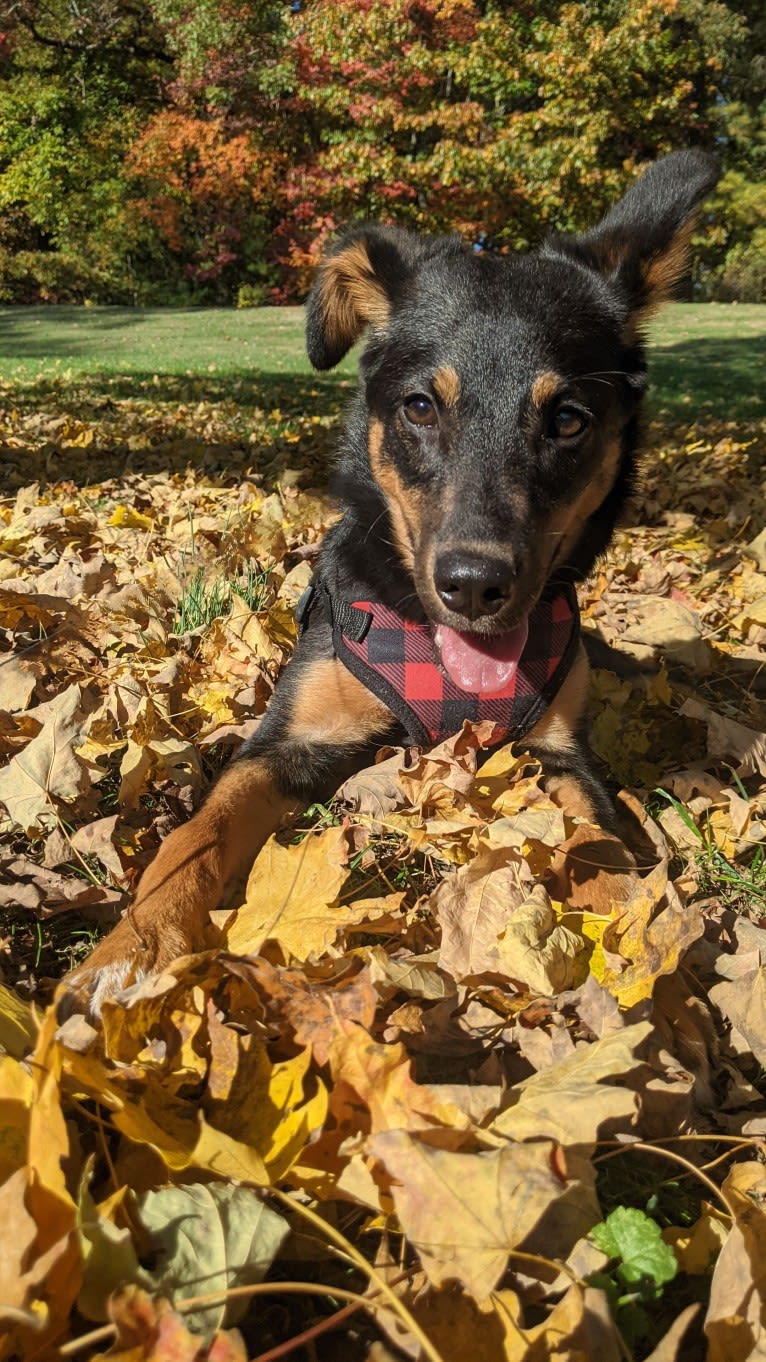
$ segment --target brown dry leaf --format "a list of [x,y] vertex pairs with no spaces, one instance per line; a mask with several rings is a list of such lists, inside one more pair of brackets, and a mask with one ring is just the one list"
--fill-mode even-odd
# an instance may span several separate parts
[[625,1130],[635,1121],[639,1107],[638,1097],[628,1084],[644,1066],[635,1053],[653,1032],[649,1023],[637,1023],[589,1045],[584,1045],[568,1057],[547,1067],[515,1087],[506,1095],[506,1109],[493,1121],[491,1130],[507,1139],[524,1140],[541,1136],[555,1140],[563,1146],[590,1146],[611,1127]]
[[423,999],[443,998],[454,993],[454,985],[441,971],[438,951],[422,955],[414,955],[408,952],[396,954],[381,946],[371,946],[366,952],[370,978],[380,996],[384,999],[397,992],[404,992],[413,997]]
[[662,1239],[671,1246],[683,1271],[692,1275],[704,1275],[708,1272],[728,1237],[731,1226],[730,1218],[717,1207],[703,1201],[699,1218],[689,1227],[669,1227],[662,1231]]
[[40,1226],[29,1210],[30,1182],[28,1171],[20,1168],[0,1188],[0,1206],[5,1246],[0,1258],[0,1346],[3,1356],[46,1355],[48,1348],[65,1330],[80,1287],[83,1266],[74,1229],[42,1248],[38,1237]]
[[405,758],[404,749],[398,748],[391,753],[391,748],[382,748],[374,765],[366,768],[350,778],[340,787],[337,797],[356,813],[369,818],[375,823],[385,823],[387,815],[397,808],[403,807],[406,801],[399,777]]
[[371,1131],[430,1129],[439,1126],[458,1132],[469,1128],[470,1123],[452,1102],[442,1103],[425,1085],[414,1082],[411,1076],[411,1060],[402,1044],[383,1045],[376,1043],[360,1024],[344,1021],[337,1024],[335,1040],[331,1043],[329,1058],[334,1081],[345,1084],[355,1092],[369,1110]]
[[734,1212],[734,1221],[729,1236],[720,1253],[713,1275],[705,1327],[708,1344],[708,1362],[755,1362],[766,1354],[766,1194],[766,1174],[762,1164],[752,1161],[735,1165],[723,1183],[723,1191]]
[[0,773],[0,800],[5,806],[12,823],[27,831],[37,828],[51,828],[57,823],[57,803],[72,804],[89,786],[88,772],[72,749],[82,733],[84,720],[80,685],[72,684],[46,707],[48,711],[43,728]]
[[115,814],[97,819],[77,830],[71,837],[71,847],[82,855],[94,855],[118,884],[123,878],[123,865],[116,845],[115,838],[119,815]]
[[0,907],[19,906],[36,910],[38,916],[46,917],[71,909],[81,909],[98,905],[114,908],[121,904],[123,897],[118,891],[97,883],[90,883],[82,878],[72,875],[64,875],[46,868],[25,857],[14,857],[9,859],[4,867],[7,874],[13,877],[13,883],[0,885]]
[[684,1337],[690,1326],[699,1315],[701,1308],[700,1304],[693,1304],[686,1307],[669,1328],[658,1345],[647,1358],[645,1362],[677,1362],[681,1357],[687,1355],[684,1346]]
[[504,1362],[578,1362],[585,1359],[601,1362],[620,1362],[623,1354],[604,1293],[591,1287],[583,1287],[573,1283],[545,1320],[534,1326],[525,1326],[524,1313],[518,1298],[511,1290],[504,1290],[493,1296],[498,1315],[505,1328]]
[[482,842],[475,857],[442,882],[430,897],[429,906],[439,920],[442,930],[439,967],[458,981],[486,972],[502,972],[499,938],[507,923],[510,913],[523,902],[532,884],[532,874],[516,848],[496,848]]
[[352,1021],[368,1028],[374,1021],[377,999],[369,968],[363,967],[353,974],[330,980],[312,980],[300,971],[274,968],[264,959],[253,961],[254,975],[270,1002],[269,1015],[292,1027],[297,1044],[304,1046],[311,1045],[316,1063],[323,1066],[327,1061],[330,1047],[342,1022]]
[[747,1045],[761,1066],[766,1065],[766,965],[730,981],[722,982],[710,989],[710,999],[746,1039]]
[[93,1362],[203,1362],[247,1362],[247,1354],[238,1331],[219,1331],[211,1341],[208,1349],[205,1340],[189,1331],[182,1316],[174,1311],[168,1300],[154,1299],[140,1287],[127,1286],[109,1300],[109,1316],[117,1331],[117,1338],[107,1354],[92,1354]]
[[697,672],[704,672],[709,669],[711,661],[711,647],[702,636],[703,628],[701,619],[697,613],[678,602],[667,597],[658,599],[637,597],[630,621],[622,636],[627,641],[632,641],[655,649],[664,656]]
[[36,662],[10,656],[0,660],[0,709],[12,713],[26,710],[31,700],[37,680],[41,673],[40,665]]
[[460,732],[420,755],[402,770],[400,780],[404,794],[411,807],[422,810],[426,817],[440,810],[447,816],[455,807],[455,795],[466,796],[472,790],[479,751],[491,744],[494,725],[488,721],[472,724],[466,720]]
[[509,912],[505,925],[498,937],[499,972],[521,984],[532,994],[551,995],[573,986],[582,960],[588,949],[588,942],[558,922],[547,893],[542,885],[535,885],[523,902]]
[[493,1291],[505,1271],[511,1249],[520,1246],[540,1221],[566,1195],[571,1185],[558,1164],[554,1142],[539,1139],[477,1154],[433,1148],[404,1130],[388,1130],[370,1137],[367,1146],[387,1171],[399,1224],[418,1253],[431,1285],[438,1287],[455,1278],[478,1300],[483,1300]]
[[710,757],[737,761],[737,774],[744,776],[755,774],[766,775],[766,734],[754,730],[734,720],[718,714],[708,706],[695,699],[687,699],[681,707],[680,714],[705,722],[707,726],[707,747]]
[[42,1353],[51,1339],[62,1335],[81,1284],[82,1264],[75,1229],[77,1209],[68,1189],[65,1168],[71,1158],[70,1135],[62,1108],[59,1081],[60,1068],[54,1039],[56,1021],[51,1011],[39,1033],[32,1061],[31,1081],[21,1066],[6,1057],[0,1071],[0,1123],[3,1129],[0,1162],[5,1163],[10,1174],[2,1189],[4,1227],[12,1227],[6,1246],[18,1233],[21,1250],[18,1255],[2,1253],[4,1283],[3,1304],[33,1313],[38,1323],[31,1333],[20,1324],[18,1338],[23,1356],[33,1343]]

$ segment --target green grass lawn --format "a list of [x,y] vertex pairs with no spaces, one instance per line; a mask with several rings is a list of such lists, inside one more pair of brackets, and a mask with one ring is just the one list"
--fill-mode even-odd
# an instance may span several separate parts
[[[312,375],[303,344],[303,309],[156,309],[32,307],[0,309],[0,378],[43,388],[67,374],[97,381],[98,376],[126,379],[123,388],[165,376],[208,378],[211,391],[225,396],[231,380],[256,379],[264,401],[268,401],[270,386],[280,398],[291,375],[299,381],[295,396],[304,393],[307,379],[332,386],[354,374],[355,355],[348,357],[333,375],[319,380]],[[722,416],[758,416],[763,412],[766,393],[766,305],[672,304],[651,327],[652,409],[685,416],[698,408]]]

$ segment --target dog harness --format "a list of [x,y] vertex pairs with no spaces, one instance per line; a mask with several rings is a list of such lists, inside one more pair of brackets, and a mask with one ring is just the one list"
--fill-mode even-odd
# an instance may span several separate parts
[[491,720],[497,726],[489,746],[522,739],[543,715],[563,683],[576,656],[580,637],[578,602],[572,585],[564,586],[548,599],[541,599],[528,618],[528,638],[511,681],[494,696],[464,691],[443,671],[434,641],[434,626],[409,620],[390,606],[363,599],[346,602],[331,594],[325,583],[310,586],[298,605],[297,616],[303,626],[315,595],[322,595],[331,617],[334,649],[342,664],[395,714],[413,744],[434,744],[460,731],[464,720]]

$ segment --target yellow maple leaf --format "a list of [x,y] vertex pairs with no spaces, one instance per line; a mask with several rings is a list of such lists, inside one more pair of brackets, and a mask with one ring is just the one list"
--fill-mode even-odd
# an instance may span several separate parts
[[271,838],[256,861],[248,882],[245,901],[227,934],[228,949],[239,954],[257,954],[268,940],[277,942],[288,958],[303,961],[326,950],[334,941],[341,926],[353,920],[353,909],[335,904],[338,893],[347,876],[345,836],[337,827],[307,836],[299,846],[283,846]]
[[120,504],[115,509],[107,524],[112,527],[151,530],[154,523],[150,517],[130,507]]

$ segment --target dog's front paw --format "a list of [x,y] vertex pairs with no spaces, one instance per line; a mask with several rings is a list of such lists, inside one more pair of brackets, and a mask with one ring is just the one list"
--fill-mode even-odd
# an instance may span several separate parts
[[63,979],[57,1001],[58,1013],[62,1020],[76,1012],[98,1018],[105,1002],[125,987],[167,967],[174,960],[192,950],[192,943],[183,930],[174,925],[159,932],[157,928],[143,923],[139,912],[134,909],[98,944],[84,962]]

